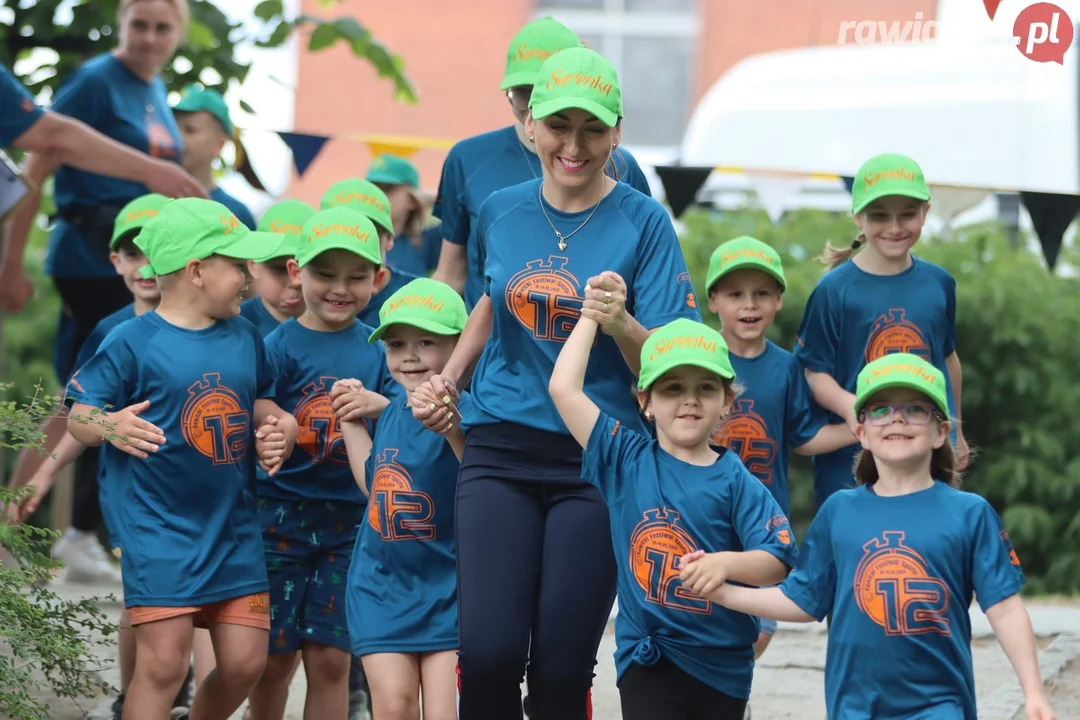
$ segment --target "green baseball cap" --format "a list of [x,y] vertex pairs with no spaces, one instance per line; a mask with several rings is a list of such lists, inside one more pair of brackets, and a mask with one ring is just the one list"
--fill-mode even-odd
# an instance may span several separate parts
[[189,85],[183,92],[180,100],[173,108],[173,112],[208,112],[220,123],[227,134],[232,135],[234,130],[229,114],[227,105],[222,95],[215,90]]
[[456,335],[462,332],[469,317],[462,297],[445,283],[427,278],[418,278],[403,286],[383,303],[379,313],[380,325],[369,337],[369,343],[377,342],[391,325],[409,325],[439,335]]
[[150,193],[135,199],[123,207],[117,215],[114,224],[114,228],[109,246],[112,250],[122,238],[133,232],[138,233],[153,218],[157,216],[164,205],[170,202],[170,198],[156,193]]
[[576,47],[557,52],[544,62],[532,93],[529,106],[535,119],[540,119],[570,108],[580,109],[591,113],[608,127],[613,127],[623,115],[623,106],[620,86],[615,69],[607,59],[590,48]]
[[296,254],[295,259],[300,267],[304,267],[322,253],[335,249],[346,250],[366,259],[379,267],[382,263],[381,248],[377,230],[370,219],[355,209],[345,206],[338,206],[319,211],[305,223],[300,241],[300,247]]
[[513,38],[508,47],[504,76],[500,85],[500,91],[522,86],[533,86],[540,76],[541,67],[548,58],[563,49],[581,46],[581,42],[577,35],[566,26],[550,17],[545,17],[526,24]]
[[170,201],[162,207],[159,213],[146,224],[135,240],[135,244],[148,257],[149,263],[140,270],[142,277],[148,279],[156,275],[166,275],[183,269],[190,260],[200,260],[216,255],[239,259],[260,261],[277,249],[260,237],[252,237],[253,233],[225,206],[214,201],[198,198],[183,198]]
[[342,206],[358,211],[380,228],[393,235],[394,231],[392,220],[390,203],[385,193],[369,180],[353,178],[335,182],[323,195],[320,206],[322,210]]
[[407,185],[415,189],[419,188],[419,175],[415,166],[408,159],[388,154],[384,154],[375,158],[369,167],[366,178],[369,182],[390,185]]
[[706,289],[710,290],[717,281],[729,273],[741,269],[751,269],[758,270],[774,278],[780,285],[782,290],[786,289],[786,281],[780,256],[774,248],[767,244],[750,236],[741,236],[721,244],[711,255],[708,268]]
[[681,317],[661,327],[650,336],[641,350],[641,365],[638,386],[641,391],[646,390],[665,373],[679,366],[688,365],[699,367],[714,373],[722,378],[730,379],[736,376],[729,359],[728,347],[720,333],[702,323]]
[[949,416],[945,376],[941,371],[928,361],[912,354],[904,353],[891,353],[883,356],[866,365],[857,377],[856,398],[854,409],[857,414],[872,396],[882,390],[890,388],[908,388],[926,395],[945,416]]
[[287,199],[274,204],[266,210],[259,222],[257,230],[261,232],[285,234],[300,237],[305,222],[317,212],[315,208],[302,201],[295,199]]
[[852,190],[852,214],[858,214],[875,200],[888,196],[903,196],[929,202],[931,195],[921,168],[912,158],[904,155],[887,153],[878,155],[865,162],[859,169],[854,179]]

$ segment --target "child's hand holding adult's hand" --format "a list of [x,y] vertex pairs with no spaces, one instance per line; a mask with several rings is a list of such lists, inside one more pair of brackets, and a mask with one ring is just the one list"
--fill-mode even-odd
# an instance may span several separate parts
[[151,406],[149,401],[144,401],[129,406],[116,412],[105,414],[105,440],[118,449],[139,458],[147,458],[149,453],[156,452],[166,440],[162,430],[138,416]]
[[459,395],[453,380],[447,376],[435,375],[410,393],[410,402],[414,418],[421,421],[428,430],[442,435],[452,427],[454,419],[460,416],[456,405]]

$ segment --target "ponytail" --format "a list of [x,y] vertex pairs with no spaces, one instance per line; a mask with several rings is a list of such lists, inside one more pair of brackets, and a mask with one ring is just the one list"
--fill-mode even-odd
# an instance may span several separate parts
[[866,241],[865,237],[861,232],[848,248],[838,248],[827,241],[823,252],[817,259],[826,265],[828,270],[832,270],[850,259],[853,255]]
[[[953,488],[959,488],[962,483],[961,474],[957,467],[957,461],[954,449],[950,441],[946,441],[941,447],[934,450],[931,457],[930,472],[932,478],[944,482]],[[874,457],[869,450],[863,449],[857,454],[854,465],[854,473],[857,484],[862,485],[873,485],[880,478]]]

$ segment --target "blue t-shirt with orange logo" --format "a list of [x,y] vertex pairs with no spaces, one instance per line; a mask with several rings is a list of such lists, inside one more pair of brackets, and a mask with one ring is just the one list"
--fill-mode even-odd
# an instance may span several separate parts
[[[456,560],[454,546],[454,510],[459,462],[444,437],[425,430],[400,395],[380,416],[366,468],[369,503],[357,540],[349,572],[347,610],[353,654],[433,652],[458,649]],[[469,394],[463,391],[458,407],[463,413],[470,403]]]
[[110,502],[102,505],[108,526],[123,553],[121,560],[126,606],[175,607],[202,605],[268,590],[261,534],[249,488],[255,400],[273,396],[274,380],[261,339],[249,322],[234,317],[199,331],[172,326],[153,311],[119,324],[103,341],[97,353],[79,369],[68,384],[68,400],[113,411],[147,400],[151,405],[139,416],[162,429],[167,442],[143,460],[107,445],[104,458],[110,483]]
[[266,338],[267,355],[275,377],[277,404],[296,418],[300,430],[293,453],[273,477],[258,469],[258,497],[292,501],[319,500],[363,505],[366,501],[352,474],[339,424],[328,393],[338,379],[354,378],[360,380],[366,389],[381,393],[391,382],[382,345],[367,343],[373,329],[356,320],[349,328],[335,332],[320,332],[305,327],[291,317]]
[[[481,206],[493,192],[542,177],[541,163],[537,155],[524,147],[518,137],[514,125],[504,128],[462,140],[452,147],[445,161],[433,214],[442,221],[442,238],[454,244],[467,246],[468,271],[464,296],[469,312],[486,292],[481,245],[478,235]],[[614,175],[609,167],[609,173],[646,195],[651,194],[648,182],[636,160],[628,151],[619,146],[613,155]]]
[[265,339],[282,324],[267,310],[260,297],[256,296],[244,301],[241,305],[240,312],[240,316],[245,318],[255,326],[261,336]]
[[368,303],[357,316],[360,321],[376,329],[380,324],[379,313],[384,302],[400,289],[413,280],[418,279],[418,275],[396,268],[387,268],[391,273],[389,281],[385,287],[371,297]]
[[940,718],[976,720],[976,697],[972,663],[969,607],[975,595],[983,612],[1022,590],[1024,574],[997,514],[983,498],[936,481],[930,488],[903,496],[881,497],[867,486],[837,492],[822,505],[808,531],[796,569],[781,585],[782,592],[804,611],[820,621],[831,614],[826,664],[826,700],[829,717],[857,720],[876,718]]
[[[913,256],[911,266],[899,274],[887,276],[869,274],[849,260],[825,274],[812,292],[805,309],[794,354],[805,369],[830,375],[845,391],[854,392],[858,374],[866,364],[890,353],[911,353],[927,359],[945,374],[950,412],[954,409],[954,399],[945,361],[955,350],[956,281],[939,266]],[[819,505],[833,492],[854,485],[853,462],[860,445],[854,444],[831,453],[813,457],[815,495]],[[844,422],[840,417],[828,412],[829,422]]]
[[[82,121],[99,132],[127,146],[157,158],[180,162],[183,151],[182,139],[166,97],[166,87],[158,76],[148,83],[136,75],[110,52],[85,61],[57,90],[53,110]],[[73,224],[62,218],[58,221],[51,235],[46,271],[54,277],[93,278],[113,277],[116,272],[107,258],[113,218],[101,218],[101,228],[106,234],[89,237]],[[87,172],[62,165],[55,174],[55,201],[60,214],[79,206],[91,209],[113,206],[118,211],[128,201],[148,193],[148,188],[138,183]]]
[[5,66],[0,66],[0,107],[4,107],[4,112],[0,113],[0,148],[10,147],[14,141],[26,132],[43,114],[43,110],[37,106],[27,90]]
[[[628,288],[627,311],[648,330],[682,317],[700,321],[696,298],[677,237],[666,210],[655,200],[619,182],[588,220],[591,211],[564,213],[544,204],[554,225],[568,233],[581,226],[562,251],[538,201],[539,180],[496,192],[485,202],[478,220],[485,277],[484,294],[491,296],[494,317],[490,338],[477,364],[471,384],[474,411],[463,417],[463,428],[507,421],[554,433],[569,434],[546,389],[557,356],[580,316],[586,282],[605,270],[620,274]],[[626,425],[645,431],[633,390],[636,381],[614,339],[601,332],[590,356],[584,387],[601,409]]]
[[717,444],[726,446],[736,453],[750,472],[765,484],[786,515],[790,515],[790,491],[788,483],[789,448],[802,446],[811,440],[825,423],[825,416],[814,404],[803,370],[793,355],[767,340],[764,352],[754,358],[746,358],[733,354],[729,356],[738,382],[745,389],[735,401],[732,410],[713,440]]
[[612,538],[618,569],[618,606],[615,661],[619,681],[632,663],[651,666],[664,657],[696,679],[728,695],[742,699],[749,699],[759,625],[757,618],[728,609],[690,592],[681,583],[677,561],[684,555],[700,549],[707,552],[764,550],[792,567],[799,553],[788,520],[763,484],[748,472],[735,454],[722,448],[715,464],[706,467],[687,464],[661,449],[658,442],[601,413],[583,454],[582,477],[599,489],[609,508]]

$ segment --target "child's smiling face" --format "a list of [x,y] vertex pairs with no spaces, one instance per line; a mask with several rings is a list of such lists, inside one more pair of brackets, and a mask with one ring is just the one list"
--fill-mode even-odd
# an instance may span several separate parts
[[752,269],[741,269],[730,272],[719,279],[710,290],[708,302],[710,311],[720,317],[725,334],[750,343],[762,339],[774,320],[776,314],[783,306],[781,289],[777,281],[765,273]]

